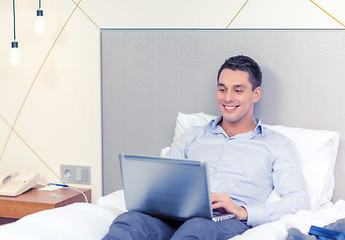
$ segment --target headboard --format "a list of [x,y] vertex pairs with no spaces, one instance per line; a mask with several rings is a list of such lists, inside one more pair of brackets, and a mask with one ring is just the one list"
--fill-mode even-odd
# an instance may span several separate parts
[[215,99],[217,70],[227,57],[241,54],[250,56],[258,62],[263,72],[262,97],[256,106],[255,113],[265,124],[279,124],[287,126],[338,131],[341,135],[340,144],[336,166],[336,181],[334,199],[345,198],[345,189],[341,189],[345,182],[345,160],[343,156],[345,144],[342,140],[345,135],[345,109],[343,105],[343,94],[345,90],[345,30],[336,29],[330,30],[271,30],[267,29],[251,30],[183,29],[101,29],[102,118],[103,174],[103,195],[122,188],[118,157],[119,152],[148,155],[159,155],[161,149],[170,145],[173,137],[175,122],[178,112],[191,113],[202,112],[219,115]]

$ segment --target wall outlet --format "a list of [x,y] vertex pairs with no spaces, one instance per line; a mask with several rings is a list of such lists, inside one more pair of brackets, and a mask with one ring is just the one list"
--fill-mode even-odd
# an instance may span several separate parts
[[61,180],[67,183],[87,184],[91,184],[91,168],[90,166],[86,166],[66,165],[61,165],[60,168]]

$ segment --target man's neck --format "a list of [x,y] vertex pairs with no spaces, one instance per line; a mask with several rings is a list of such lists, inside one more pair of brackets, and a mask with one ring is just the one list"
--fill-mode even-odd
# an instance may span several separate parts
[[252,131],[256,128],[256,125],[254,121],[252,120],[248,122],[234,123],[230,123],[223,120],[222,121],[220,124],[220,125],[226,133],[227,133],[228,137],[232,137],[238,134],[241,134],[246,133]]

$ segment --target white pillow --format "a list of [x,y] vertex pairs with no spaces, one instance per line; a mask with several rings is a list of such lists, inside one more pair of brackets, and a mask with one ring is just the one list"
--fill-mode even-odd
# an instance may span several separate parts
[[201,113],[186,114],[179,112],[177,117],[175,129],[175,133],[173,141],[175,141],[177,137],[178,137],[187,129],[193,126],[202,126],[206,124],[217,117],[200,112]]
[[[279,125],[263,125],[266,127],[282,134],[289,138],[296,144],[301,160],[301,166],[306,182],[308,191],[311,197],[311,204],[312,210],[318,209],[322,206],[331,203],[334,187],[334,170],[337,154],[340,135],[336,132],[324,130],[318,130],[287,127]],[[215,118],[216,116],[201,113],[187,114],[179,113],[176,122],[175,133],[174,140],[187,129],[193,126],[201,126],[207,124],[210,120]],[[269,201],[273,201],[277,199],[277,195],[273,193]]]

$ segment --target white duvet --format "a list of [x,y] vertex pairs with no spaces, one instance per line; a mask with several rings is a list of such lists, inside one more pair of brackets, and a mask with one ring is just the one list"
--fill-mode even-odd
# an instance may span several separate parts
[[[38,240],[42,239],[57,240],[94,240],[101,239],[107,233],[108,229],[112,222],[117,216],[125,211],[123,191],[116,191],[116,192],[100,198],[96,204],[76,203],[65,207],[48,210],[29,215],[21,219],[14,223],[0,226],[0,240]],[[251,229],[241,235],[231,238],[234,240],[247,239],[245,240],[256,239],[264,239],[269,240],[282,239],[286,238],[288,229],[293,228],[298,228],[302,233],[307,233],[311,225],[319,226],[323,226],[345,217],[345,200],[338,200],[335,204],[316,211],[301,211],[295,214],[287,215],[277,221],[261,225]]]

